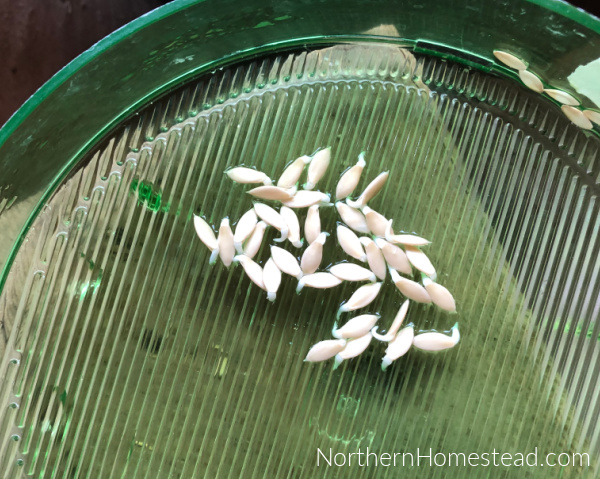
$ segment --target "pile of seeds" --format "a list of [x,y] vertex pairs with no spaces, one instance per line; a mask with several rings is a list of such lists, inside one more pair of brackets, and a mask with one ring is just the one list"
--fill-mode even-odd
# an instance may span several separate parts
[[552,88],[546,88],[540,78],[534,73],[529,70],[527,64],[520,58],[510,53],[499,50],[494,50],[493,54],[500,62],[509,67],[516,70],[521,80],[525,86],[538,93],[547,95],[561,104],[561,109],[564,114],[569,120],[580,128],[589,130],[593,128],[592,121],[600,126],[600,112],[589,109],[581,109],[579,100],[569,93],[565,91]]
[[[421,248],[431,244],[428,240],[412,234],[395,234],[391,221],[367,205],[381,191],[390,173],[383,172],[370,182],[356,199],[350,198],[360,181],[365,164],[364,152],[360,154],[357,163],[342,174],[335,190],[335,207],[340,218],[336,233],[338,244],[345,253],[358,262],[342,261],[320,272],[324,246],[330,233],[321,231],[320,209],[333,206],[330,194],[314,190],[326,172],[331,160],[331,148],[324,148],[309,156],[301,156],[287,166],[275,185],[265,173],[243,166],[231,168],[225,172],[234,182],[245,184],[260,184],[247,192],[255,199],[273,203],[279,210],[258,200],[238,221],[233,231],[228,218],[221,220],[217,236],[211,225],[202,217],[194,215],[194,225],[198,236],[211,251],[210,263],[214,264],[218,257],[227,268],[233,263],[239,263],[251,281],[266,292],[269,300],[274,302],[284,273],[297,279],[297,293],[306,287],[324,289],[333,288],[344,282],[364,282],[338,310],[332,332],[334,339],[322,341],[312,346],[304,361],[317,362],[335,358],[334,369],[344,360],[356,357],[366,350],[373,338],[388,344],[382,364],[384,370],[395,360],[407,353],[411,346],[426,351],[438,351],[454,347],[460,339],[457,323],[448,335],[433,330],[415,335],[412,323],[400,329],[408,312],[410,301],[435,305],[451,314],[457,310],[451,293],[436,281],[436,270]],[[352,313],[371,304],[379,294],[387,277],[406,298],[385,336],[377,332],[378,314],[363,314],[352,318],[339,328],[338,322],[344,313]],[[270,247],[270,256],[263,266],[254,259],[260,248],[267,227],[275,228],[280,235]],[[307,209],[302,238],[300,222],[296,213],[299,209]],[[288,243],[302,253],[297,255],[282,247]],[[300,179],[307,168],[306,181],[299,190]],[[415,282],[413,267],[420,280]]]

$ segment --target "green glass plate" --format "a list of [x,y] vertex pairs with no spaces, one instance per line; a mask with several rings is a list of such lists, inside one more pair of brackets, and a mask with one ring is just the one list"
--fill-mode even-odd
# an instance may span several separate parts
[[[0,206],[2,281],[0,312],[4,330],[0,424],[0,463],[6,477],[148,477],[377,477],[391,472],[409,477],[596,477],[598,450],[599,289],[598,128],[586,131],[569,122],[555,100],[525,88],[515,71],[495,61],[492,51],[499,48],[521,56],[548,86],[569,91],[588,109],[597,109],[593,91],[572,76],[595,59],[600,30],[596,20],[562,3],[513,2],[493,6],[483,2],[450,2],[435,9],[401,2],[358,4],[319,2],[322,15],[310,15],[316,4],[303,1],[294,6],[176,2],[132,23],[78,59],[35,96],[1,131],[0,163],[4,184]],[[390,180],[370,205],[394,221],[394,229],[417,233],[433,241],[426,251],[437,268],[438,280],[453,292],[459,311],[453,316],[431,306],[412,304],[407,318],[419,330],[448,330],[458,321],[462,339],[455,348],[438,354],[412,350],[383,373],[380,366],[385,346],[375,341],[365,353],[333,370],[331,362],[310,364],[302,362],[313,343],[330,338],[338,307],[358,286],[347,282],[329,291],[306,288],[297,296],[295,279],[285,275],[274,303],[237,266],[209,265],[210,251],[196,238],[192,215],[203,215],[216,229],[225,215],[234,224],[252,204],[247,187],[234,183],[222,172],[241,163],[262,170],[275,180],[290,160],[331,145],[333,161],[318,188],[332,193],[341,173],[364,151],[367,162],[360,188],[385,169]],[[463,466],[461,454],[530,454],[537,450],[538,466]],[[381,313],[381,331],[388,327],[404,298],[387,278],[378,298],[362,312]],[[321,207],[322,229],[331,233],[325,245],[322,267],[345,258],[336,243],[336,208]],[[397,455],[395,466],[359,466],[356,452]],[[269,228],[256,259],[264,265],[276,234]],[[462,466],[431,466],[426,456],[430,450]],[[576,465],[549,467],[561,452]]]

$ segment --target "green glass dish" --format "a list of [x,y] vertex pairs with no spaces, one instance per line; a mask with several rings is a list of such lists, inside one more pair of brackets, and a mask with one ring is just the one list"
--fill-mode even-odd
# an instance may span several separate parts
[[[348,467],[348,454],[369,448],[377,453],[492,453],[545,453],[589,454],[592,463],[565,467],[524,467],[531,477],[596,477],[600,466],[593,461],[600,450],[599,402],[600,324],[598,320],[600,126],[583,129],[569,121],[554,98],[527,88],[516,71],[496,59],[494,49],[520,57],[548,88],[565,91],[581,102],[576,110],[599,110],[597,72],[600,53],[600,21],[561,1],[486,0],[341,2],[304,0],[299,2],[175,1],[121,28],[65,67],[18,111],[0,131],[0,310],[3,328],[0,370],[0,468],[7,477],[380,477],[392,470],[408,477],[519,477],[524,468],[469,466]],[[310,364],[302,362],[313,343],[330,338],[337,308],[357,287],[347,283],[334,290],[295,292],[297,281],[285,276],[274,304],[239,268],[208,264],[210,253],[194,234],[193,215],[201,215],[216,229],[226,215],[234,224],[252,204],[245,187],[231,182],[222,172],[241,163],[262,170],[275,180],[290,160],[331,145],[332,163],[319,188],[332,193],[341,173],[365,150],[364,183],[386,169],[391,177],[372,205],[400,229],[430,238],[427,252],[438,270],[438,281],[453,291],[459,314],[450,316],[432,306],[411,304],[408,319],[417,329],[447,331],[458,321],[462,337],[456,348],[434,355],[413,350],[381,372],[384,345],[375,342],[368,351],[332,370],[332,363]],[[404,297],[388,282],[368,312],[381,313],[381,331],[388,327]],[[322,228],[332,234],[326,241],[323,266],[341,260],[335,237],[336,209],[321,207]],[[264,266],[274,234],[269,229],[257,259]],[[331,450],[344,465],[325,465]]]

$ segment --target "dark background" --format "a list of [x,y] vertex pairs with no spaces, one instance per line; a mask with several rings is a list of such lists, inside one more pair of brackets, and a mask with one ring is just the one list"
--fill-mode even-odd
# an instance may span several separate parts
[[[153,9],[165,4],[171,0],[0,0],[0,125],[4,124],[13,113],[41,86],[55,73],[75,57],[87,49],[103,37],[130,21]],[[574,0],[569,2],[584,9],[600,17],[600,0]]]

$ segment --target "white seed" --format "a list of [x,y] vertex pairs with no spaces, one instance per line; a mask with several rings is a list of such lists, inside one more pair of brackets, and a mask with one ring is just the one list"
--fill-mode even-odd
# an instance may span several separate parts
[[214,232],[211,226],[202,218],[194,214],[194,227],[197,235],[204,244],[211,250],[212,254],[210,260],[209,259],[210,264],[214,264],[216,257],[218,253],[218,242]]
[[342,282],[340,279],[329,273],[323,272],[316,273],[310,274],[303,276],[299,281],[296,290],[299,293],[305,286],[318,289],[326,289],[331,288],[337,286]]
[[302,242],[300,238],[300,227],[298,218],[295,212],[290,208],[282,206],[279,213],[285,221],[288,227],[288,239],[294,247],[298,248],[302,246]]
[[308,210],[307,216],[305,222],[304,231],[304,235],[308,243],[311,244],[317,239],[321,232],[321,225],[319,213],[319,205],[312,205]]
[[244,255],[238,255],[234,257],[234,261],[241,264],[250,280],[262,289],[266,289],[263,280],[263,269],[255,262],[250,258]]
[[284,171],[277,182],[277,186],[284,188],[289,188],[295,185],[298,181],[303,171],[306,164],[310,163],[311,157],[305,155],[298,158],[291,163]]
[[299,279],[301,278],[303,274],[297,259],[289,252],[279,247],[271,245],[271,255],[274,261],[277,266],[282,272]]
[[284,205],[291,208],[307,208],[311,206],[319,204],[328,205],[330,204],[330,195],[321,192],[315,191],[309,191],[303,190],[297,192],[291,200],[283,202]]
[[346,344],[346,340],[342,339],[337,339],[335,340],[327,340],[319,342],[312,346],[304,360],[306,362],[319,362],[327,360],[333,357],[344,348]]
[[392,220],[389,220],[388,225],[385,232],[385,239],[390,243],[407,245],[416,246],[422,246],[430,244],[430,241],[415,235],[409,234],[393,234],[392,229]]
[[245,167],[235,167],[230,169],[225,172],[230,179],[238,183],[245,184],[251,184],[262,183],[265,185],[271,185],[271,181],[268,176],[264,173],[254,169]]
[[414,326],[409,325],[397,334],[393,340],[389,344],[385,352],[385,355],[382,361],[382,369],[384,372],[392,362],[406,354],[412,345],[414,338]]
[[343,350],[338,353],[335,357],[335,361],[333,369],[335,370],[344,360],[353,358],[358,356],[367,349],[372,339],[371,333],[369,332],[363,336],[352,340],[347,343]]
[[458,322],[452,328],[452,332],[451,336],[437,332],[429,332],[420,334],[415,336],[413,342],[414,347],[426,351],[438,351],[451,348],[459,342],[460,338],[460,334],[458,328]]
[[200,216],[194,215],[194,224],[195,230],[197,234],[200,239],[210,250],[215,250],[218,246],[217,239],[213,230],[211,226],[202,218]]
[[288,229],[287,224],[283,217],[275,210],[269,206],[262,203],[254,203],[254,209],[258,217],[266,223],[281,232],[281,237],[273,240],[277,242],[282,242],[286,240],[288,235]]
[[400,276],[394,269],[390,269],[392,280],[400,292],[409,299],[422,303],[431,303],[431,299],[426,289],[418,283]]
[[342,202],[337,202],[335,205],[341,218],[343,222],[347,225],[353,230],[357,232],[364,233],[370,233],[365,216],[358,210],[349,206]]
[[306,275],[311,274],[316,272],[322,260],[323,246],[329,233],[321,233],[315,241],[306,248],[301,258],[301,266],[302,272]]
[[335,325],[332,334],[335,338],[355,338],[362,337],[370,331],[379,319],[379,315],[374,315],[367,314],[358,316],[351,319],[339,329]]
[[337,185],[335,198],[336,200],[350,196],[358,184],[361,175],[366,163],[364,157],[364,152],[361,152],[357,163],[342,175]]
[[337,313],[338,317],[344,312],[353,311],[367,306],[376,298],[379,293],[383,282],[378,282],[362,286],[352,294],[349,300],[340,307]]
[[350,263],[340,263],[329,268],[329,272],[331,273],[340,279],[346,281],[364,281],[375,282],[377,279],[375,274],[370,270],[359,265]]
[[221,222],[219,230],[218,241],[219,256],[221,260],[226,267],[229,267],[231,264],[235,255],[235,249],[234,244],[233,233],[230,226],[228,218],[224,218]]
[[258,252],[262,243],[262,242],[267,225],[264,221],[259,221],[256,226],[252,234],[245,244],[243,250],[243,254],[251,258],[253,258]]
[[331,147],[320,150],[313,156],[309,164],[307,182],[304,186],[304,190],[311,190],[315,187],[317,183],[324,175],[329,165],[331,157]]
[[583,111],[584,115],[591,121],[599,125],[600,125],[600,112],[594,110],[590,110],[588,109]]
[[526,70],[527,66],[522,60],[515,56],[509,53],[502,51],[498,50],[494,50],[493,53],[496,58],[501,62],[511,68],[518,70]]
[[347,200],[347,204],[352,207],[356,208],[361,209],[382,189],[386,182],[390,172],[382,172],[373,180],[369,184],[361,194],[356,202]]
[[432,281],[429,277],[423,276],[423,284],[430,296],[434,304],[443,309],[450,312],[456,312],[456,306],[455,301],[452,295],[448,290],[448,289],[441,285]]
[[296,192],[295,187],[291,188],[283,188],[276,186],[260,186],[253,189],[247,192],[249,194],[257,198],[267,200],[279,201],[283,202],[292,200]]
[[357,235],[348,228],[338,223],[337,230],[337,235],[338,241],[343,250],[350,256],[363,262],[367,261],[367,258],[361,243]]
[[381,250],[388,265],[399,272],[409,275],[412,274],[412,267],[405,252],[397,246],[388,242],[382,238],[376,238],[375,242]]
[[573,107],[574,106],[562,105],[561,109],[567,118],[577,126],[583,129],[592,129],[593,126],[590,120],[583,111]]
[[578,100],[568,93],[564,91],[555,89],[544,89],[544,93],[548,94],[552,98],[565,105],[577,106],[581,103]]
[[377,339],[384,342],[388,342],[392,341],[395,337],[405,318],[407,314],[410,300],[405,300],[401,306],[392,324],[389,329],[385,335],[379,335],[377,332],[377,328],[374,328],[372,332],[373,336]]
[[277,266],[272,258],[269,258],[265,264],[263,271],[263,282],[266,290],[268,294],[267,297],[269,301],[274,301],[276,298],[276,294],[280,285],[282,277],[281,272]]
[[544,87],[542,82],[538,76],[531,72],[527,70],[519,70],[519,76],[524,84],[529,88],[534,91],[538,93],[542,93],[544,91]]
[[367,237],[361,237],[360,239],[361,243],[365,248],[368,263],[371,270],[380,280],[384,280],[386,276],[387,267],[386,262],[382,253],[380,249],[372,239]]
[[386,236],[386,240],[391,243],[400,244],[407,246],[424,246],[430,244],[430,241],[421,237],[415,235],[407,234],[400,234],[394,235]]
[[406,255],[413,266],[420,271],[431,277],[435,277],[436,273],[435,269],[428,257],[418,248],[414,246],[406,245],[405,248]]
[[371,233],[376,236],[384,237],[389,220],[379,213],[367,206],[362,209],[362,212],[365,216],[368,227]]
[[237,224],[235,228],[234,239],[234,246],[237,252],[240,253],[243,251],[243,244],[254,231],[258,220],[254,209],[250,209],[241,217]]

